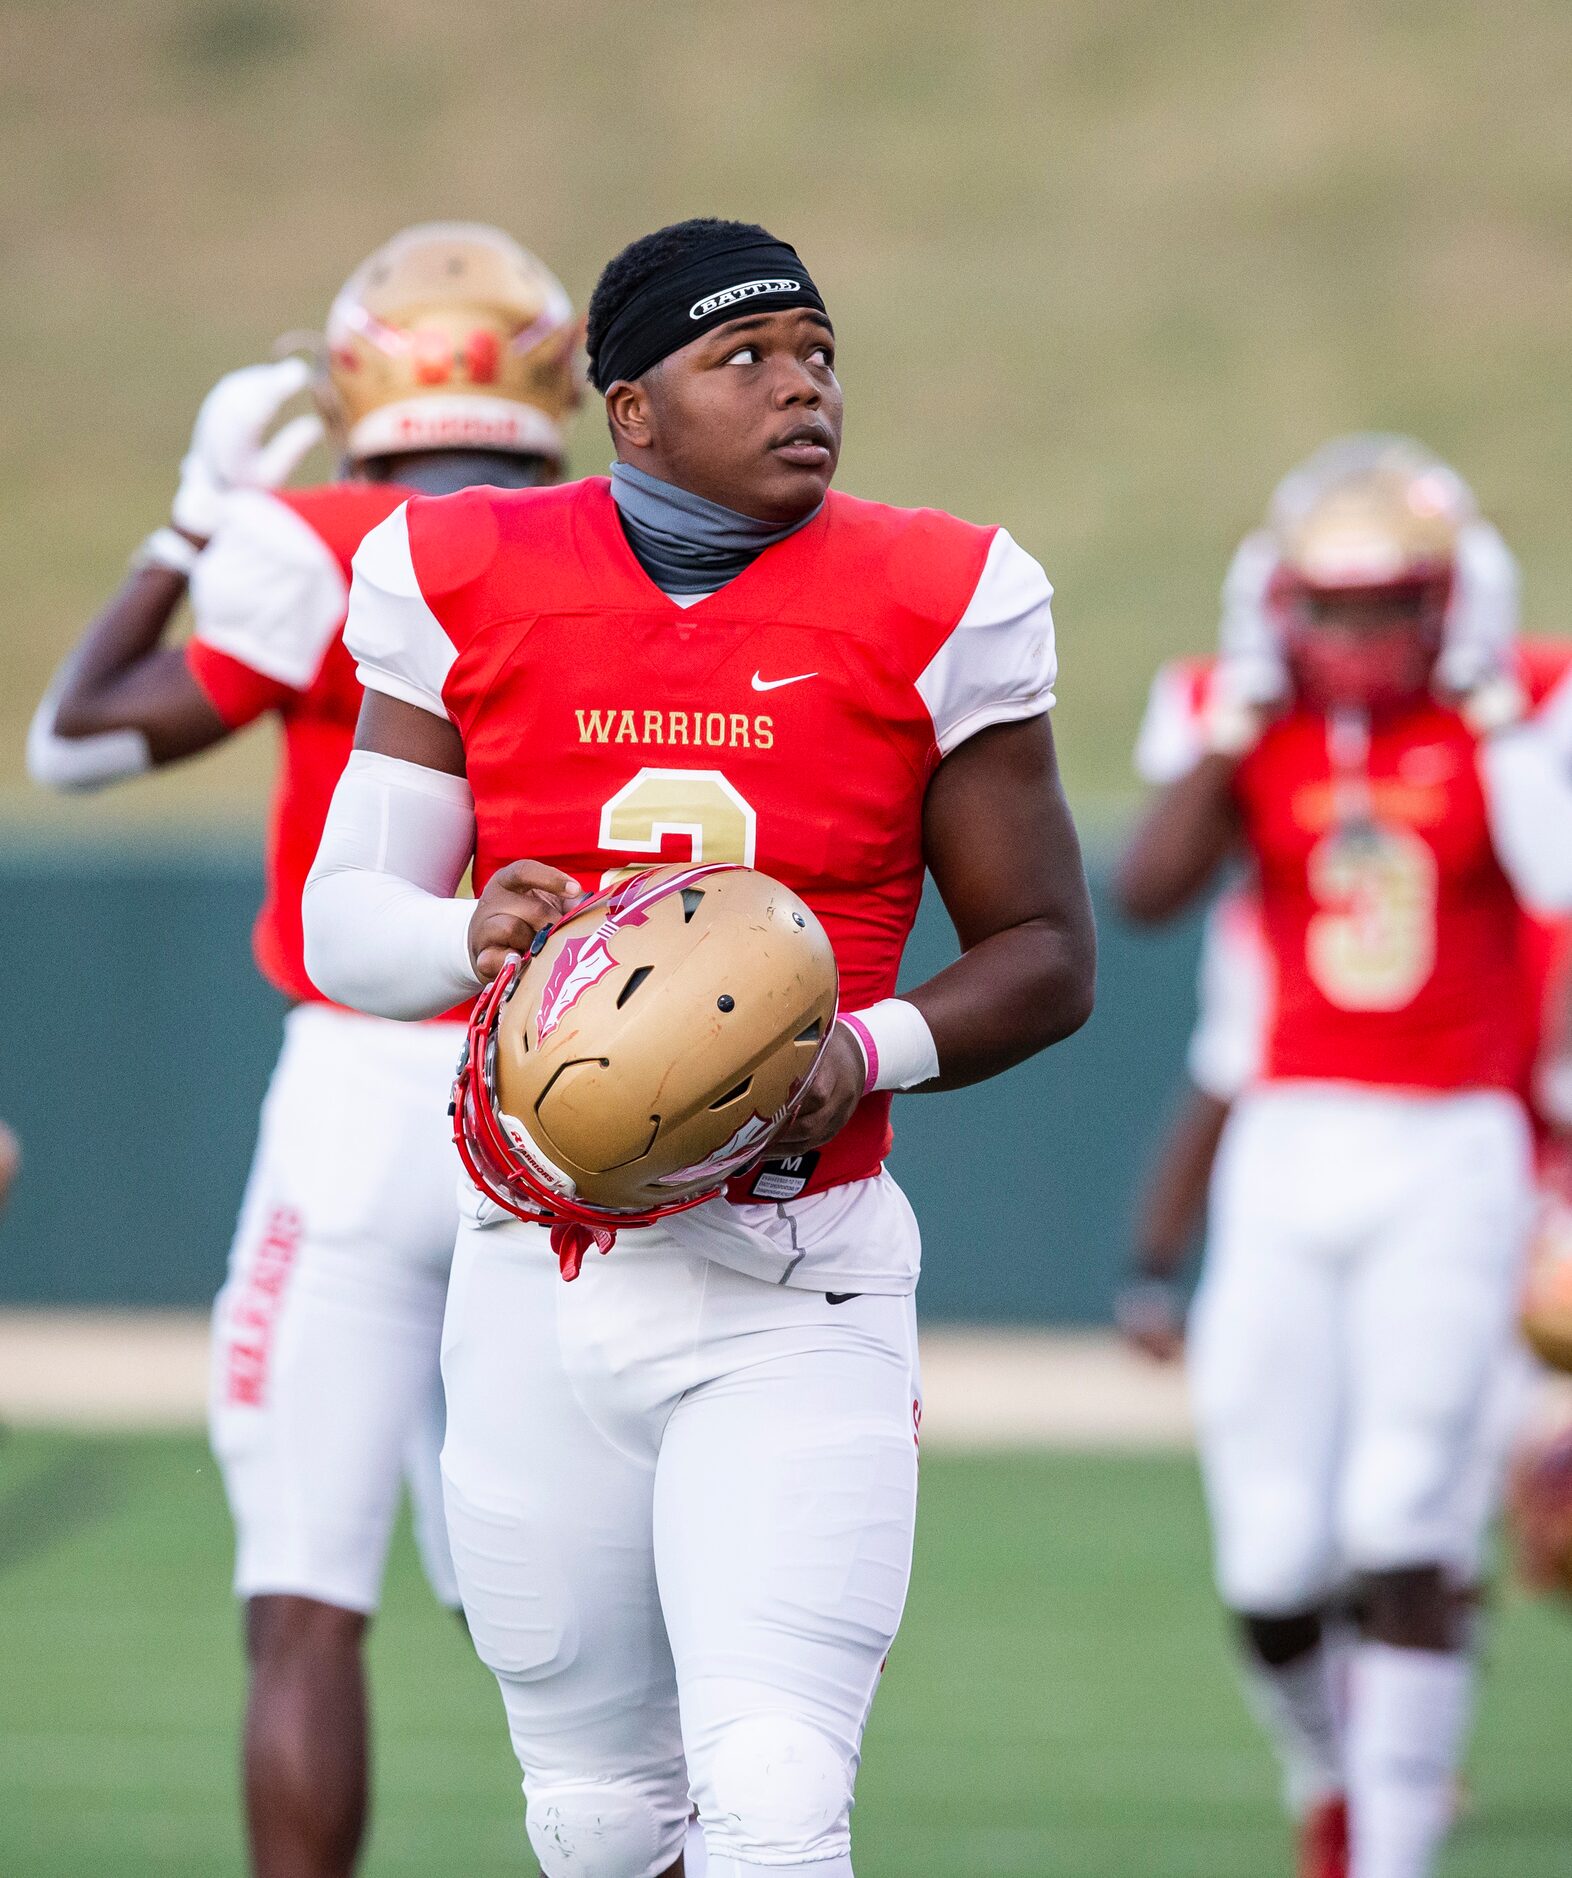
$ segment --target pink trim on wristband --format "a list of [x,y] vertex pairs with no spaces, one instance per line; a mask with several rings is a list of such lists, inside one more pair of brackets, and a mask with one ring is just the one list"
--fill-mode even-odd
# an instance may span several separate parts
[[877,1081],[879,1066],[879,1058],[877,1046],[870,1030],[856,1015],[842,1012],[837,1020],[849,1028],[858,1041],[864,1055],[866,1069],[865,1094],[874,1089]]

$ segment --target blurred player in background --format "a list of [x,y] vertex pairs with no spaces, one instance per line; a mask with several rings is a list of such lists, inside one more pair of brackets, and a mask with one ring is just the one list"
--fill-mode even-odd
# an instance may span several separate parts
[[[1255,895],[1243,881],[1214,901],[1203,932],[1196,1022],[1188,1047],[1186,1085],[1137,1201],[1132,1275],[1115,1302],[1118,1325],[1135,1348],[1160,1361],[1176,1360],[1184,1351],[1185,1307],[1181,1275],[1203,1217],[1217,1149],[1231,1106],[1261,1075],[1272,1001],[1271,968]],[[1471,1648],[1478,1654],[1485,1633],[1477,1618],[1486,1596],[1486,1544],[1510,1469],[1517,1481],[1515,1532],[1535,1561],[1555,1552],[1542,1538],[1572,1519],[1563,1425],[1530,1352],[1514,1338],[1502,1356],[1463,1469],[1462,1551],[1450,1562]],[[1540,1215],[1560,1217],[1572,1115],[1568,1087],[1567,965],[1572,959],[1572,923],[1528,922],[1525,951],[1530,992],[1542,1018],[1532,1086]],[[1347,1866],[1342,1737],[1346,1724],[1346,1676],[1338,1675],[1337,1740],[1302,1738],[1273,1690],[1258,1677],[1247,1678],[1247,1693],[1283,1759],[1288,1808],[1301,1821],[1303,1878],[1336,1878]],[[1325,1607],[1325,1630],[1335,1653],[1350,1640],[1348,1614],[1359,1587],[1339,1584]],[[1548,678],[1565,668],[1572,644],[1522,646],[1527,671]],[[1550,1576],[1539,1562],[1528,1574],[1534,1583]]]
[[[1552,738],[1524,725],[1513,561],[1452,471],[1406,440],[1374,437],[1331,444],[1280,487],[1267,528],[1240,548],[1225,593],[1222,658],[1167,679],[1143,730],[1142,765],[1167,779],[1120,863],[1119,896],[1133,918],[1164,919],[1198,895],[1232,855],[1252,862],[1269,969],[1263,1073],[1222,1122],[1228,1088],[1213,1089],[1206,1127],[1221,1130],[1207,1270],[1195,1314],[1191,1370],[1221,1589],[1236,1614],[1255,1692],[1308,1814],[1304,1869],[1329,1876],[1343,1868],[1339,1795],[1346,1785],[1355,1878],[1424,1878],[1444,1837],[1468,1710],[1469,1672],[1454,1579],[1489,1509],[1469,1470],[1510,1334],[1532,1204],[1530,1146],[1522,1102],[1532,1030],[1519,902],[1572,905],[1567,768]],[[1362,1579],[1346,1744],[1341,1740],[1322,1611],[1346,1569]],[[1158,1348],[1151,1297],[1125,1315]]]
[[[403,1475],[408,1470],[424,1561],[439,1598],[459,1606],[440,1503],[440,1326],[456,1222],[457,1166],[444,1114],[464,1030],[457,1011],[418,1027],[376,1021],[331,1004],[309,980],[302,956],[300,895],[360,709],[361,689],[341,640],[352,558],[364,534],[418,491],[434,495],[480,482],[515,488],[554,480],[561,464],[563,422],[579,397],[574,361],[578,330],[564,290],[546,268],[498,229],[438,223],[405,229],[358,268],[332,305],[314,391],[342,465],[338,480],[310,489],[280,487],[323,429],[310,415],[266,433],[312,372],[298,358],[233,372],[203,402],[171,516],[141,547],[128,578],[57,675],[33,723],[28,756],[35,780],[64,790],[98,787],[204,751],[264,714],[277,718],[283,747],[267,846],[267,895],[254,932],[260,970],[291,1002],[223,1290],[214,1311],[210,1426],[237,1529],[236,1593],[245,1600],[251,1675],[245,1734],[246,1795],[254,1870],[263,1878],[338,1878],[354,1868],[366,1826],[368,1742],[361,1639],[376,1606]],[[164,638],[189,588],[194,634],[182,648]]]
[[[833,327],[796,251],[754,225],[700,219],[638,240],[604,269],[589,308],[588,350],[617,451],[612,475],[550,491],[415,501],[369,536],[357,557],[347,637],[368,688],[355,754],[339,786],[305,899],[308,957],[322,983],[367,1008],[414,1017],[479,986],[578,890],[644,857],[754,864],[803,894],[837,951],[841,1010],[787,1137],[713,1202],[622,1237],[535,1313],[520,1274],[557,1266],[548,1232],[478,1206],[460,1232],[442,1354],[450,1418],[443,1467],[455,1559],[476,1645],[498,1677],[525,1780],[530,1837],[547,1878],[679,1875],[690,1771],[715,1878],[851,1878],[849,1816],[864,1724],[906,1595],[916,1498],[916,1222],[884,1166],[893,1091],[956,1086],[995,1074],[1080,1026],[1090,1009],[1095,951],[1090,906],[1048,726],[1056,661],[1047,578],[1005,532],[832,494],[843,416]],[[956,924],[962,957],[905,998],[892,995],[927,866]],[[478,906],[451,897],[473,852]]]

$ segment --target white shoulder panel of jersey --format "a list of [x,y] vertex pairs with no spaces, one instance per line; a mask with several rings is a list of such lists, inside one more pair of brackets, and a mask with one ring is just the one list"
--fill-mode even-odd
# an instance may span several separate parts
[[338,560],[314,530],[290,508],[262,490],[239,491],[228,500],[219,530],[197,559],[189,584],[195,636],[200,642],[297,691],[311,685],[344,616],[347,589]]
[[1184,667],[1171,662],[1160,667],[1153,678],[1135,746],[1132,763],[1139,778],[1151,786],[1164,786],[1189,772],[1204,754],[1203,725],[1194,704],[1194,688]]
[[1236,889],[1224,894],[1211,908],[1205,925],[1198,981],[1199,1009],[1187,1052],[1188,1074],[1196,1087],[1220,1102],[1232,1103],[1261,1072],[1271,991],[1270,964],[1260,926],[1256,899],[1247,889]]
[[424,598],[411,558],[405,504],[365,536],[355,556],[344,642],[356,660],[361,684],[445,718],[448,714],[441,694],[457,652]]
[[994,536],[978,584],[964,614],[918,678],[915,685],[933,721],[939,751],[944,755],[989,725],[1041,715],[1053,706],[1057,661],[1051,606],[1052,588],[1041,566],[1001,528]]

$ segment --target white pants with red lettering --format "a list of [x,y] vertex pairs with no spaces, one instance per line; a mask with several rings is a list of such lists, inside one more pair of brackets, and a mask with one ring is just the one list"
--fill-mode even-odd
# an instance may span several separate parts
[[1508,1353],[1532,1206],[1528,1128],[1520,1104],[1502,1092],[1425,1097],[1338,1084],[1268,1084],[1242,1097],[1229,1121],[1214,1172],[1208,1256],[1191,1326],[1190,1371],[1221,1594],[1235,1610],[1282,1615],[1315,1605],[1344,1573],[1441,1563],[1469,1569],[1494,1491],[1480,1489],[1480,1455],[1492,1445],[1486,1423]]
[[530,1836],[545,1878],[655,1878],[681,1851],[692,1791],[711,1857],[725,1870],[847,1871],[848,1819],[863,1727],[906,1596],[916,1503],[918,1388],[913,1298],[790,1289],[709,1262],[656,1229],[628,1233],[541,1304],[540,1273],[557,1269],[541,1231],[515,1222],[459,1231],[442,1353],[449,1419],[443,1466],[453,1556],[475,1647],[498,1678],[524,1779]]
[[294,1594],[359,1612],[376,1608],[393,1520],[407,1478],[426,1572],[442,1601],[457,1604],[441,1509],[438,1459],[444,1424],[439,1374],[441,1323],[457,1218],[458,1165],[445,1112],[463,1032],[457,1024],[400,1025],[306,1004],[287,1015],[283,1048],[263,1105],[259,1138],[223,1287],[213,1315],[210,1427],[237,1531],[236,1594]]

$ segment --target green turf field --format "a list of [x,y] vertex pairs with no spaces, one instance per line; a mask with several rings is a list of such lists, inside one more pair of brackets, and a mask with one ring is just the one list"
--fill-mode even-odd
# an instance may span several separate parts
[[[871,1726],[857,1818],[859,1878],[1268,1878],[1289,1871],[1265,1756],[1240,1713],[1205,1578],[1203,1535],[1192,1469],[1177,1459],[928,1457],[913,1601]],[[227,1529],[215,1469],[198,1439],[11,1436],[0,1448],[0,1872],[7,1878],[225,1878],[242,1870],[232,1798],[238,1670],[235,1617],[226,1595]],[[401,1542],[377,1643],[379,1823],[367,1877],[483,1878],[528,1870],[513,1768],[491,1682],[425,1594],[410,1547]],[[1572,1620],[1509,1596],[1495,1630],[1473,1767],[1474,1813],[1446,1868],[1447,1878],[1548,1878],[1568,1870],[1572,1804],[1565,1768],[1572,1731]]]

